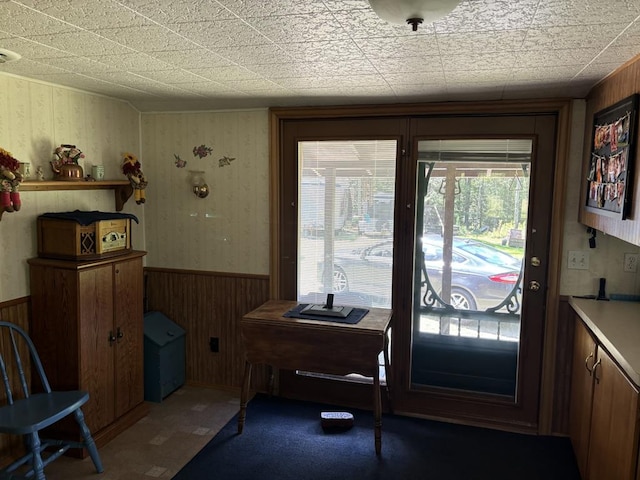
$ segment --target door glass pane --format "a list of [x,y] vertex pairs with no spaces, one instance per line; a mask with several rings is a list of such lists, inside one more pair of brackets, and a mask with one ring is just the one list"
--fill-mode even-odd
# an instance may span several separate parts
[[397,141],[393,140],[347,140],[343,141],[299,141],[299,225],[297,269],[298,275],[298,302],[324,303],[327,293],[335,293],[335,305],[390,307],[393,258],[393,213]]
[[472,139],[466,140],[427,140],[419,142],[416,194],[416,227],[413,295],[412,384],[515,396],[521,320],[522,278],[529,191],[529,174],[531,165],[532,143],[530,139]]

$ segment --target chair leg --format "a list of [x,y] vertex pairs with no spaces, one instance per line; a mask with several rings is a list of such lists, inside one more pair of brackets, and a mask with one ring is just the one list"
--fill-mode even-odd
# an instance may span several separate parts
[[29,446],[32,458],[31,465],[33,472],[33,477],[37,480],[46,480],[44,472],[44,464],[40,453],[41,443],[38,433],[35,432],[29,435]]
[[80,428],[82,437],[84,441],[85,446],[91,458],[98,473],[102,473],[104,469],[95,443],[92,437],[89,429],[86,424],[84,420],[84,416],[80,408],[74,411],[74,416]]

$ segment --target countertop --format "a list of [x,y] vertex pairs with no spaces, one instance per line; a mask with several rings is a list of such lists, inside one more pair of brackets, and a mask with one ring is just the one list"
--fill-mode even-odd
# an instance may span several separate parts
[[614,301],[600,301],[570,297],[569,303],[604,347],[625,372],[630,379],[636,386],[640,387],[640,302]]

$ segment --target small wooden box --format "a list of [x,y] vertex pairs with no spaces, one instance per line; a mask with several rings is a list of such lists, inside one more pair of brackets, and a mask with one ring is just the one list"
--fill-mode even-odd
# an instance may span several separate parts
[[38,252],[39,257],[79,260],[92,260],[125,254],[131,251],[131,220],[127,218],[100,220],[88,225],[84,225],[72,220],[38,217],[37,222]]

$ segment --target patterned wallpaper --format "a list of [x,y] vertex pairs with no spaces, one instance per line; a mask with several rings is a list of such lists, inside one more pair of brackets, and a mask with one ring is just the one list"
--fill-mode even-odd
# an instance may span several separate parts
[[[41,164],[50,179],[51,173],[48,163],[54,149],[59,143],[75,142],[88,157],[81,163],[87,172],[94,163],[105,164],[105,179],[123,179],[119,169],[122,152],[130,151],[138,155],[149,182],[145,205],[136,205],[132,198],[125,206],[125,212],[133,213],[141,220],[139,225],[133,224],[133,248],[147,250],[146,266],[250,274],[269,274],[269,198],[268,111],[264,110],[141,114],[123,102],[73,90],[0,74],[0,146],[12,152],[19,160],[32,162],[32,171]],[[623,252],[639,252],[640,248],[605,235],[597,235],[597,249],[588,249],[585,227],[577,222],[582,136],[584,121],[584,101],[575,101],[566,196],[562,275],[559,293],[580,295],[597,293],[598,277],[607,277],[607,293],[640,293],[640,274],[622,273]],[[113,191],[89,190],[83,191],[22,192],[23,206],[21,212],[4,214],[0,223],[0,302],[29,295],[27,259],[36,255],[36,216],[48,211],[91,210],[114,211]],[[189,182],[189,170],[202,170],[211,189],[210,195],[203,200],[196,197]],[[566,269],[568,250],[589,251],[590,267],[588,271]],[[193,147],[203,144],[212,148],[212,155],[202,158],[192,156]],[[218,159],[224,156],[236,158],[230,165],[218,168]],[[185,168],[176,168],[174,153],[188,162]]]
[[[269,189],[268,110],[238,111],[223,112],[142,114],[142,163],[149,181],[147,191],[146,242],[147,266],[251,274],[269,274]],[[210,188],[210,195],[203,199],[196,197],[189,182],[192,170],[205,172],[204,177]],[[193,148],[204,144],[212,149],[211,154],[202,158],[193,155]],[[219,168],[219,159],[224,156],[236,159],[228,165]],[[187,162],[185,168],[176,168],[174,154]]]
[[[62,143],[75,143],[87,157],[80,163],[88,174],[93,164],[103,164],[105,168],[105,179],[124,179],[119,170],[121,155],[124,150],[140,152],[139,113],[124,102],[6,75],[0,74],[0,146],[13,154],[19,161],[30,162],[32,173],[41,164],[48,180],[53,178],[49,164],[55,147]],[[114,194],[109,190],[88,190],[79,192],[59,191],[35,192],[21,192],[22,208],[19,212],[4,213],[0,222],[0,302],[30,295],[27,259],[37,255],[36,216],[46,212],[61,212],[76,210],[115,211]],[[129,200],[124,211],[137,215],[141,223],[133,226],[132,239],[135,248],[142,249],[144,245],[144,210]]]

